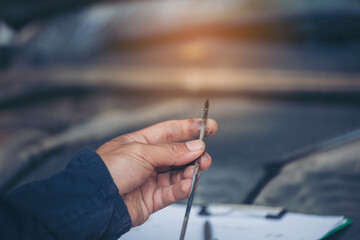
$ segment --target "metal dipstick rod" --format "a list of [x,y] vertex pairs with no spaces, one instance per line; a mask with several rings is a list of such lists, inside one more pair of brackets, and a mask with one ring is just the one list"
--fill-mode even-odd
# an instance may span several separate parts
[[[188,199],[186,210],[183,222],[180,238],[180,240],[184,240],[186,230],[190,212],[195,192],[195,187],[197,183],[198,179],[199,171],[199,163],[200,157],[195,160],[195,165],[193,174],[192,181],[189,198]],[[209,105],[209,101],[207,99],[204,108],[203,116],[201,126],[199,140],[203,140],[206,130],[206,125],[208,114]]]

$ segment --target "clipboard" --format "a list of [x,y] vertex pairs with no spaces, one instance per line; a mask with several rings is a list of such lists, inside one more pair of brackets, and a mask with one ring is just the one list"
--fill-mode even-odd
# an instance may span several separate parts
[[207,212],[210,215],[217,215],[221,214],[221,211],[226,212],[225,208],[226,209],[230,212],[235,211],[243,214],[247,216],[258,217],[273,219],[278,219],[282,218],[287,211],[285,208],[281,207],[273,207],[256,205],[234,204],[226,204],[214,203],[216,204],[211,204],[203,206],[202,207],[199,213],[201,215],[206,215]]
[[[253,240],[265,239],[268,240],[300,240],[307,239],[311,240],[324,239],[331,234],[351,224],[351,221],[341,216],[325,216],[295,213],[287,211],[283,208],[279,207],[272,207],[248,205],[226,204],[211,204],[206,206],[193,206],[187,232],[185,239],[201,239],[222,240],[236,240],[240,239]],[[122,236],[120,240],[144,240],[148,239],[167,240],[172,239],[177,240],[179,235],[185,206],[180,204],[174,204],[152,215],[146,223],[141,226],[131,229],[130,232]]]

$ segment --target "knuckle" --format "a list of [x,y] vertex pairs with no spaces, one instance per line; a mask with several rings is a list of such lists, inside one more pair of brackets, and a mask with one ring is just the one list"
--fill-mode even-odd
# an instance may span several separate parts
[[171,132],[173,121],[169,120],[167,121],[165,121],[161,123],[162,130],[163,129],[167,129],[165,138],[167,142],[173,142],[174,138],[173,137],[172,130]]
[[187,119],[187,125],[189,126],[193,126],[197,124],[198,122],[198,120],[194,118],[190,119]]
[[167,152],[172,154],[173,153],[179,153],[184,152],[184,146],[183,148],[182,144],[176,143],[167,143],[169,144],[165,144],[165,149]]
[[164,193],[160,193],[162,194],[159,194],[159,201],[160,205],[165,206],[163,207],[167,206],[167,204],[165,198]]
[[174,144],[170,143],[166,144],[165,143],[164,147],[167,152],[170,153],[176,152],[177,150]]
[[187,120],[187,130],[191,138],[195,138],[194,139],[199,137],[199,134],[201,126],[201,120],[193,118]]

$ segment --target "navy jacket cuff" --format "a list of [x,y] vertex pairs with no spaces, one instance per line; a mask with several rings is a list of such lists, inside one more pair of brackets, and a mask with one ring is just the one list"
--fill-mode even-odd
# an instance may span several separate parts
[[98,185],[98,190],[103,193],[104,199],[109,198],[113,200],[114,206],[113,216],[111,221],[106,231],[106,236],[113,239],[113,237],[118,238],[123,234],[127,232],[131,229],[131,219],[126,206],[122,198],[119,193],[118,189],[115,184],[105,164],[99,155],[89,147],[85,147],[79,154],[81,158],[88,162],[90,168],[97,181]]
[[[12,214],[14,221],[18,227],[16,231],[21,238],[38,239],[46,238],[67,239],[117,239],[131,228],[131,220],[126,206],[106,166],[101,158],[96,152],[89,148],[85,148],[78,154],[73,159],[63,170],[47,179],[33,182],[22,186],[7,195],[7,201],[20,210],[16,210],[16,214]],[[32,221],[26,220],[28,216],[32,216]]]

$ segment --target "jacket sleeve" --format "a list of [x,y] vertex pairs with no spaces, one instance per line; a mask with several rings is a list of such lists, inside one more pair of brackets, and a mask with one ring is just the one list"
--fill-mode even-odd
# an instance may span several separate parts
[[125,204],[117,189],[106,166],[98,154],[89,148],[85,148],[67,165],[65,169],[49,178],[39,181],[35,181],[24,185],[18,188],[6,195],[1,196],[0,201],[0,239],[117,239],[131,228],[131,220]]

